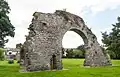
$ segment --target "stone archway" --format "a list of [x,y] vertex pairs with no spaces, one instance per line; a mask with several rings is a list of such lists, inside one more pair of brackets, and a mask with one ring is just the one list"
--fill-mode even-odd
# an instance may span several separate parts
[[26,38],[26,40],[23,46],[23,48],[25,52],[25,59],[23,59],[25,63],[28,63],[29,60],[29,64],[24,64],[24,67],[23,65],[25,71],[34,71],[45,70],[49,70],[51,69],[51,65],[50,65],[51,60],[50,60],[53,56],[54,54],[56,57],[56,63],[55,61],[56,68],[54,69],[58,70],[62,69],[62,39],[65,33],[70,30],[74,31],[80,35],[84,40],[86,52],[85,60],[84,65],[87,66],[102,66],[111,65],[111,61],[109,59],[107,55],[108,54],[104,52],[97,41],[97,39],[95,35],[92,32],[85,24],[82,18],[76,15],[72,14],[68,12],[58,10],[54,13],[46,13],[36,12],[33,14],[34,18],[32,19],[32,23],[30,24],[29,29],[30,30],[29,34]]

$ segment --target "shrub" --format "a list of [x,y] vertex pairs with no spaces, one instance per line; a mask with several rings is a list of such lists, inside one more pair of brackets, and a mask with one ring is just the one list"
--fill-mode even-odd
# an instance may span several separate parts
[[4,49],[0,48],[0,60],[4,60]]
[[20,63],[19,59],[17,62],[18,63]]
[[8,64],[13,64],[14,62],[14,60],[8,60]]

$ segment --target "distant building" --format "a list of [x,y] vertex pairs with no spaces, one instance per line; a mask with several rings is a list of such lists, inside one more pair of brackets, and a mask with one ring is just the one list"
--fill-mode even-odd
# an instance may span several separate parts
[[8,60],[10,57],[10,55],[13,55],[13,58],[17,60],[19,60],[20,57],[19,56],[20,49],[14,48],[5,48],[5,52],[4,55],[5,53],[5,58]]

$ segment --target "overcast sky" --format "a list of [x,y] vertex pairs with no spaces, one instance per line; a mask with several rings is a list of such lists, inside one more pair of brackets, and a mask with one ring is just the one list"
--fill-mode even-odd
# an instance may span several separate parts
[[[117,21],[116,19],[119,15],[120,17],[120,0],[7,0],[11,9],[11,11],[9,15],[11,22],[15,27],[16,28],[15,33],[16,33],[14,38],[9,38],[9,42],[6,45],[6,47],[16,47],[14,46],[18,43],[23,43],[25,40],[25,35],[29,34],[27,29],[32,20],[32,16],[35,11],[49,13],[47,12],[52,13],[56,11],[54,10],[63,10],[65,7],[67,10],[67,11],[75,14],[78,15],[83,18],[87,26],[92,29],[93,33],[97,36],[98,40],[99,43],[102,44],[101,39],[101,30],[102,32],[106,31],[110,31],[111,27],[112,28],[111,24],[113,24]],[[78,46],[81,44],[83,44],[83,42],[80,36],[73,32],[67,32],[63,40],[63,47],[68,48],[73,48]]]

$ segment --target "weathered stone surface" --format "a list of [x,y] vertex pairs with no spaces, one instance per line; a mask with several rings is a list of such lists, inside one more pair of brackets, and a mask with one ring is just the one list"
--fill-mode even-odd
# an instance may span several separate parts
[[35,17],[32,19],[32,23],[30,25],[28,29],[30,30],[29,35],[27,36],[20,53],[21,57],[21,65],[25,71],[33,71],[46,70],[50,70],[54,69],[58,70],[62,69],[62,40],[65,33],[70,30],[75,32],[79,34],[83,39],[85,44],[86,51],[87,51],[86,53],[84,65],[87,66],[102,66],[111,65],[111,61],[109,59],[107,55],[107,53],[103,53],[103,51],[98,42],[96,37],[92,32],[85,24],[82,18],[76,15],[72,14],[68,12],[58,10],[54,13],[47,13],[35,12],[33,16]]

